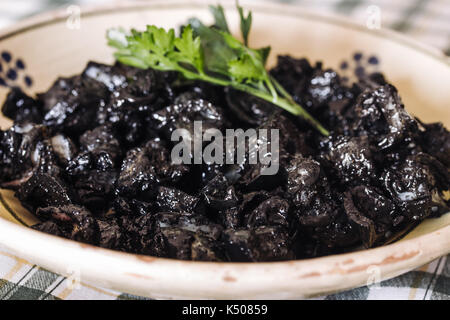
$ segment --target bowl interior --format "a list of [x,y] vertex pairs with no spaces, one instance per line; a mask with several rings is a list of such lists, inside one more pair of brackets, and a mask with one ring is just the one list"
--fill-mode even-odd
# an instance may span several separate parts
[[[259,5],[252,2],[245,6],[253,10],[253,25],[250,44],[253,47],[261,47],[270,44],[272,48],[269,64],[274,65],[277,54],[289,54],[296,57],[305,57],[313,61],[323,61],[325,66],[339,69],[343,61],[348,61],[349,67],[341,72],[351,79],[357,67],[383,71],[386,76],[398,89],[408,111],[426,122],[442,121],[448,129],[450,125],[450,92],[448,85],[450,81],[450,62],[432,51],[403,38],[386,32],[367,31],[364,26],[353,25],[339,19],[319,17],[297,10],[288,10],[280,6],[271,6]],[[141,29],[147,24],[177,28],[190,17],[196,16],[206,21],[211,21],[206,4],[202,2],[187,3],[182,1],[129,5],[120,9],[110,7],[103,10],[84,10],[80,22],[80,29],[69,29],[66,12],[62,12],[37,20],[37,24],[27,24],[25,28],[7,32],[0,33],[0,51],[8,51],[12,56],[12,63],[20,58],[25,64],[25,70],[19,70],[17,80],[10,82],[23,88],[31,95],[47,90],[57,77],[77,74],[81,72],[89,60],[107,63],[113,63],[112,51],[106,44],[105,35],[107,28],[120,26]],[[37,222],[36,218],[24,209],[15,198],[12,191],[0,190],[0,216],[15,223],[30,225]],[[440,218],[428,220],[422,223],[404,239],[409,239],[432,232],[450,225],[450,212]],[[225,5],[232,29],[237,35],[238,17],[234,9],[234,4]],[[5,129],[11,125],[11,121],[0,115],[0,128]],[[0,105],[4,100],[9,89],[0,86]],[[378,65],[369,64],[367,59],[374,55],[379,61]],[[363,54],[362,60],[358,62],[352,58],[357,51]],[[28,88],[24,80],[26,76],[30,76],[33,82]]]

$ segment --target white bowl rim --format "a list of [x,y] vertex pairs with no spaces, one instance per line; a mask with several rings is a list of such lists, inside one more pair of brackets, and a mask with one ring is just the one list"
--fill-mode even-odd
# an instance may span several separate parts
[[[310,281],[322,277],[327,277],[332,283],[335,276],[348,277],[349,281],[348,288],[355,286],[350,280],[352,275],[367,276],[367,268],[374,266],[383,267],[382,279],[390,278],[412,269],[411,262],[419,258],[425,263],[450,252],[450,225],[418,237],[371,249],[310,259],[273,262],[245,263],[186,261],[126,253],[98,247],[46,234],[0,218],[0,243],[9,249],[30,260],[39,261],[39,253],[35,252],[28,244],[32,242],[34,247],[44,247],[49,256],[59,260],[64,256],[65,262],[53,265],[48,262],[42,266],[65,275],[70,273],[63,269],[62,265],[77,265],[84,270],[95,268],[96,263],[101,267],[107,261],[115,266],[115,273],[138,279],[145,285],[153,282],[149,274],[158,274],[159,282],[170,281],[177,286],[177,282],[193,285],[200,285],[205,278],[212,280],[204,289],[217,285],[225,286],[223,290],[236,288],[235,284],[239,281],[241,292],[243,283],[252,285],[258,283],[260,288],[272,289],[278,285],[275,281],[280,281],[280,288],[286,288],[286,282],[293,288],[307,287],[305,292],[325,292],[328,286]],[[450,58],[444,55],[441,51],[391,30],[370,30],[360,25],[332,15],[323,15],[295,6],[262,2],[241,1],[244,6],[254,11],[266,11],[297,16],[310,19],[319,19],[331,24],[336,24],[383,37],[420,51],[450,67]],[[135,10],[141,8],[156,8],[205,7],[210,4],[216,4],[214,0],[201,1],[165,0],[145,2],[115,2],[111,4],[82,7],[82,15],[99,15],[120,10]],[[7,28],[0,30],[0,41],[35,28],[62,21],[68,17],[65,9],[58,9],[29,18]],[[108,273],[103,273],[97,269],[95,277],[88,278],[89,281],[101,280],[114,288],[121,288],[120,281],[116,283],[108,277]],[[222,3],[225,9],[233,5],[235,1]]]
[[[350,21],[342,16],[337,15],[330,13],[320,13],[316,11],[309,10],[300,6],[284,3],[267,2],[266,0],[258,0],[258,2],[247,0],[240,0],[240,4],[245,8],[251,9],[253,11],[263,11],[273,13],[278,13],[294,17],[301,17],[305,19],[323,20],[327,23],[339,25],[352,29],[372,34],[410,47],[433,57],[449,66],[450,64],[450,57],[444,54],[442,50],[390,29],[383,28],[379,29],[370,29],[360,24]],[[81,17],[86,16],[92,16],[106,14],[110,12],[121,11],[134,11],[141,8],[167,9],[172,8],[202,8],[219,3],[226,9],[234,8],[235,4],[235,0],[143,0],[134,2],[123,0],[113,1],[115,2],[93,5],[81,5]],[[55,9],[26,18],[17,22],[12,25],[0,29],[0,41],[32,29],[59,22],[68,18],[68,13],[66,9]]]

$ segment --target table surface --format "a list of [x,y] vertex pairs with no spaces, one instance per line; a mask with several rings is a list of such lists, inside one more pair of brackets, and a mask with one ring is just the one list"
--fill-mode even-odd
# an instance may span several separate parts
[[[358,23],[365,24],[371,12],[378,9],[381,26],[396,30],[442,50],[450,56],[450,0],[412,0],[406,1],[374,0],[370,1],[360,0],[279,0],[274,2],[290,3],[304,7],[310,10],[322,12],[331,12],[346,16]],[[74,279],[55,274],[30,263],[13,255],[0,245],[0,299],[38,299],[42,300],[71,299],[146,299],[141,297],[106,289],[100,288],[85,282],[74,284]],[[444,256],[409,273],[380,283],[326,296],[322,296],[314,299],[389,299],[450,300],[450,261],[449,256]],[[103,3],[108,0],[1,0],[0,5],[0,28],[37,13],[58,8],[64,8],[74,4],[81,5],[88,4]]]

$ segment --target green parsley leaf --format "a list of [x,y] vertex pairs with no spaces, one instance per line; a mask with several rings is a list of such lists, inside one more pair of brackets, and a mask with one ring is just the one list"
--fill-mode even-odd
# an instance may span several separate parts
[[189,25],[185,26],[180,36],[176,36],[174,29],[167,30],[150,25],[143,32],[132,29],[128,34],[122,29],[112,29],[107,32],[108,45],[117,49],[114,55],[119,62],[143,69],[151,68],[163,71],[177,71],[186,79],[203,81],[222,86],[228,86],[253,95],[270,102],[294,114],[302,117],[324,135],[329,135],[328,131],[293,99],[289,94],[275,79],[270,76],[265,68],[266,61],[270,51],[270,47],[252,49],[247,46],[252,18],[251,11],[245,18],[242,6],[237,5],[241,21],[241,30],[244,40],[244,44],[230,34],[222,6],[210,7],[216,21],[215,27],[207,27],[200,20],[193,18],[189,20]]
[[212,28],[207,27],[199,20],[195,18],[189,20],[189,25],[193,28],[195,36],[200,37],[204,56],[204,66],[208,71],[221,74],[226,76],[228,71],[228,61],[233,60],[238,58],[235,51],[227,45],[220,31]]
[[254,62],[252,58],[248,55],[244,55],[244,56],[237,60],[233,60],[229,61],[228,66],[228,70],[231,77],[236,81],[241,82],[264,81],[266,75]]
[[201,48],[201,42],[200,37],[195,37],[194,39],[192,27],[189,25],[183,29],[182,37],[174,39],[175,47],[179,50],[173,53],[178,61],[186,63],[191,63],[195,67],[198,72],[203,72],[203,56]]

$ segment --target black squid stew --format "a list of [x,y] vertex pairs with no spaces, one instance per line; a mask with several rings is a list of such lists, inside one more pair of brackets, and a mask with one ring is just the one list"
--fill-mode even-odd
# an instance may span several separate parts
[[[362,78],[351,86],[344,85],[335,71],[323,69],[320,63],[313,66],[306,60],[280,56],[277,64],[270,72],[306,109],[332,132],[327,138],[300,119],[262,100],[235,90],[199,82],[179,84],[175,73],[140,69],[119,64],[112,66],[90,62],[81,75],[58,79],[48,91],[31,98],[16,87],[11,90],[2,109],[4,115],[14,120],[14,126],[0,134],[0,179],[2,188],[12,189],[22,204],[42,221],[31,228],[55,235],[107,248],[140,254],[189,260],[224,261],[267,261],[309,258],[377,246],[393,241],[426,218],[437,217],[449,211],[449,201],[443,196],[450,184],[450,133],[440,123],[424,124],[407,113],[395,88],[378,73]],[[192,130],[193,120],[200,120],[216,128],[276,128],[280,130],[280,169],[276,175],[260,175],[261,165],[172,164],[170,157],[171,146],[170,133],[177,128]]]
[[[238,6],[243,43],[229,33],[223,7],[210,7],[216,23],[208,28],[194,17],[176,38],[174,31],[150,26],[143,32],[132,30],[124,36],[111,31],[108,44],[117,49],[114,66],[90,62],[80,75],[57,79],[47,92],[31,97],[18,88],[11,89],[2,108],[3,114],[14,121],[12,128],[0,132],[0,188],[13,189],[21,204],[42,221],[31,228],[54,235],[106,248],[139,254],[187,260],[253,262],[311,258],[379,246],[397,240],[425,219],[437,217],[450,211],[450,132],[440,123],[424,124],[406,111],[395,87],[387,82],[381,73],[358,73],[358,79],[350,84],[335,71],[302,59],[279,55],[276,67],[267,72],[265,65],[270,48],[252,49],[247,46],[252,17]],[[226,129],[279,129],[279,171],[272,175],[263,174],[266,164],[223,164],[203,162],[199,164],[173,164],[170,153],[174,145],[171,136],[175,129],[186,129],[193,137],[194,121],[202,121],[202,131],[216,127],[226,136]]]

